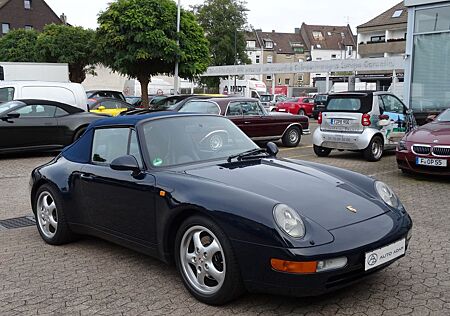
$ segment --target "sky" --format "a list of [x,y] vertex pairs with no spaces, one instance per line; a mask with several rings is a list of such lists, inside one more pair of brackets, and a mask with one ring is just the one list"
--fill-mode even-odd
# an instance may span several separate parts
[[[400,0],[284,0],[247,0],[248,16],[248,23],[256,29],[260,28],[264,31],[269,32],[273,30],[280,32],[294,32],[295,27],[300,27],[303,21],[307,24],[334,25],[345,25],[349,23],[356,34],[356,26],[365,23],[400,2]],[[106,9],[110,0],[45,0],[58,15],[65,14],[68,18],[70,24],[87,28],[97,28],[97,16],[99,12]],[[181,0],[181,3],[184,8],[189,8],[190,5],[201,4],[203,0]]]

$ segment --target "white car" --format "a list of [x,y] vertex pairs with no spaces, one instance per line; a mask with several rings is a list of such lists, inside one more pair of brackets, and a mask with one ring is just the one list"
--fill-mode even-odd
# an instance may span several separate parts
[[81,84],[66,82],[25,81],[0,81],[0,103],[14,100],[35,99],[45,100],[58,102],[71,105],[82,109],[88,112],[86,92]]
[[328,156],[333,149],[356,151],[361,151],[368,161],[377,161],[381,159],[384,150],[395,149],[398,142],[405,134],[404,122],[407,108],[395,95],[384,92],[348,92],[329,95],[325,109],[319,115],[318,120],[319,126],[313,136],[314,151],[317,156],[322,157]]

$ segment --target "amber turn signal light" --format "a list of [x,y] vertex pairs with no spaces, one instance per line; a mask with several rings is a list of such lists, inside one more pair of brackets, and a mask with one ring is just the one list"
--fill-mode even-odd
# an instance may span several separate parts
[[317,263],[316,261],[304,262],[300,262],[288,261],[277,259],[271,259],[271,265],[273,269],[281,272],[294,273],[305,274],[312,273],[316,273],[317,267]]

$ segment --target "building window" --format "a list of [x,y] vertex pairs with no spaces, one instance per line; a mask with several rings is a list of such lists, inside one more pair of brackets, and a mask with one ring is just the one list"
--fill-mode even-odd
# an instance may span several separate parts
[[324,38],[322,32],[318,31],[314,31],[312,32],[314,40],[323,40]]
[[25,30],[33,30],[33,26],[31,25],[25,25]]
[[9,32],[10,28],[10,24],[8,23],[2,23],[2,34],[5,34]]
[[337,57],[337,55],[336,54],[332,54],[331,57],[331,59],[336,59]]
[[353,54],[353,46],[348,46],[346,47],[347,53],[348,56],[352,56]]
[[385,35],[380,35],[382,36],[372,36],[370,40],[370,42],[375,42],[373,43],[380,42],[385,42]]
[[24,7],[26,10],[30,10],[31,8],[31,0],[24,0]]
[[316,61],[321,61],[322,59],[323,58],[318,58],[320,57],[316,58]]
[[299,82],[303,82],[304,81],[304,77],[303,74],[298,74],[297,81]]
[[269,55],[267,58],[267,63],[272,63],[273,61],[273,56]]
[[278,84],[281,85],[281,78],[278,78]]
[[402,15],[403,11],[404,10],[397,10],[393,13],[392,18],[398,18]]
[[260,55],[256,55],[255,62],[257,64],[261,63],[260,62]]
[[265,43],[265,47],[268,49],[272,49],[273,47],[273,42],[271,41],[266,41]]
[[436,32],[444,32],[449,31],[450,27],[450,5],[445,7],[417,10],[415,20],[415,33]]
[[249,40],[248,42],[247,40],[247,47],[250,48],[255,48],[256,46],[256,41]]
[[316,47],[316,48],[321,49],[321,44],[317,44]]
[[285,85],[290,85],[290,79],[288,78],[286,79],[285,80]]
[[272,80],[272,76],[268,75],[267,77],[266,75],[266,80],[271,81]]

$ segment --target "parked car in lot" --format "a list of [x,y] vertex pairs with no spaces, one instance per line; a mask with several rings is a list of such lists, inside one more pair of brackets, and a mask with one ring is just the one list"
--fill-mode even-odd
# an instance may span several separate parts
[[[300,143],[302,135],[310,135],[309,120],[307,117],[280,113],[267,113],[258,99],[242,97],[227,97],[213,98],[206,96],[190,96],[171,106],[166,106],[164,110],[184,112],[214,114],[226,116],[232,121],[254,141],[265,141],[282,140],[283,145],[287,147],[295,147]],[[149,113],[146,111],[132,111],[129,113],[123,113],[132,115],[138,113]]]
[[87,103],[87,99],[85,91],[82,85],[76,83],[60,82],[28,81],[0,81],[0,103],[14,100],[29,99],[38,99],[54,101],[74,106],[88,112]]
[[0,104],[0,153],[36,150],[47,150],[60,149],[70,144],[81,136],[89,124],[97,120],[106,117],[97,114],[86,112],[76,107],[61,103],[43,100],[17,100]]
[[284,112],[288,113],[301,115],[312,116],[314,103],[313,99],[309,97],[295,97],[293,98],[289,98],[284,101],[277,104],[275,110],[278,112]]
[[261,96],[260,94],[260,99],[261,103],[268,112],[270,112],[275,111],[276,106],[279,102],[283,102],[288,98],[284,95],[280,94],[262,94]]
[[118,91],[110,90],[88,90],[90,91],[86,91],[87,98],[90,99],[110,98],[121,100],[125,102],[126,102],[126,99],[122,92]]
[[357,151],[361,151],[368,161],[378,161],[382,156],[384,150],[395,149],[398,142],[404,135],[405,131],[404,122],[404,116],[407,110],[405,105],[395,96],[386,92],[347,92],[329,95],[325,110],[319,114],[318,122],[320,126],[315,131],[313,136],[314,152],[318,157],[327,157],[333,149]]
[[398,166],[403,172],[408,172],[432,174],[443,175],[450,175],[450,108],[438,116],[432,122],[413,130],[406,134],[402,140],[398,143],[396,154]]
[[319,112],[320,113],[325,109],[326,103],[328,96],[328,94],[318,94],[314,96],[314,97],[313,118],[317,120],[319,116]]
[[89,99],[88,102],[89,107],[89,111],[95,113],[107,114],[112,116],[116,116],[123,112],[136,109],[136,107],[124,101],[118,99],[110,98],[100,98],[98,99]]
[[303,161],[276,158],[278,148],[271,142],[262,150],[228,119],[214,115],[158,112],[151,114],[110,118],[93,123],[79,140],[50,162],[33,170],[30,183],[31,200],[38,230],[44,241],[53,245],[68,243],[78,234],[97,236],[155,257],[165,262],[175,262],[182,281],[191,294],[204,303],[217,305],[226,303],[249,291],[304,296],[318,295],[341,288],[387,267],[405,254],[411,237],[412,221],[394,192],[385,184],[372,178],[334,167]]

